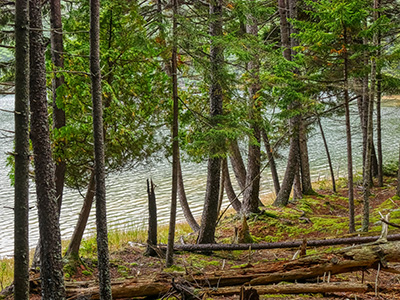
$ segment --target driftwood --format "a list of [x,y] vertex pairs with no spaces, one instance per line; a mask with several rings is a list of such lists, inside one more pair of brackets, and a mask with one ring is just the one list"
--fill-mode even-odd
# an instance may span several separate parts
[[[333,252],[303,257],[296,260],[260,264],[256,266],[250,266],[240,269],[222,271],[197,275],[182,275],[158,276],[152,280],[146,281],[133,280],[113,284],[112,288],[113,298],[128,298],[150,296],[158,297],[172,291],[174,286],[187,287],[188,292],[194,288],[203,289],[206,294],[219,295],[218,292],[227,295],[231,293],[239,293],[241,285],[249,285],[257,290],[258,294],[273,293],[286,293],[331,292],[348,291],[353,292],[370,290],[369,286],[346,283],[325,285],[297,285],[287,286],[283,285],[265,286],[269,284],[308,279],[322,277],[326,274],[330,275],[379,267],[381,271],[394,271],[388,266],[388,262],[400,262],[400,241],[381,244],[375,243],[346,248]],[[75,287],[67,286],[67,294],[69,298],[87,297],[93,299],[98,299],[98,287],[83,288],[82,286]]]
[[[247,250],[250,248],[253,250],[274,249],[285,248],[298,248],[303,244],[303,240],[298,241],[279,242],[271,243],[245,244],[190,244],[174,245],[174,250],[179,251],[203,251],[208,250],[208,251],[237,250]],[[338,245],[344,245],[361,244],[373,242],[377,240],[380,236],[366,236],[362,237],[357,237],[339,238],[331,239],[311,240],[307,240],[307,247],[316,247]],[[388,241],[400,241],[400,234],[394,234],[386,236]],[[160,245],[159,248],[165,250],[166,246],[164,245]]]

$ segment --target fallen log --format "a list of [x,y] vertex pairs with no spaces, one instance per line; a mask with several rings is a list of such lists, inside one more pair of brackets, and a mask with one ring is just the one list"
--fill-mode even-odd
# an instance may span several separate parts
[[262,285],[276,283],[283,281],[291,281],[308,279],[321,277],[330,272],[331,275],[373,268],[377,268],[378,264],[381,264],[381,270],[388,268],[388,262],[400,262],[400,242],[390,242],[392,243],[365,245],[357,246],[343,249],[329,253],[323,253],[316,255],[303,257],[296,260],[271,263],[260,264],[252,268],[246,268],[232,271],[216,272],[202,276],[194,276],[192,280],[201,285],[209,284],[212,286],[227,286],[248,284],[253,285]]
[[[347,292],[363,293],[374,290],[372,286],[367,284],[354,283],[344,282],[336,282],[332,283],[304,284],[287,284],[281,285],[259,286],[252,286],[251,288],[255,289],[259,295],[272,294],[294,294],[317,293],[324,293]],[[234,287],[226,287],[214,289],[205,289],[204,294],[215,296],[227,296],[238,295],[241,291],[242,287],[238,286]]]
[[[332,252],[303,257],[296,260],[265,263],[241,269],[234,269],[198,275],[178,275],[158,276],[151,280],[146,281],[132,280],[112,285],[112,295],[114,299],[153,296],[158,297],[164,295],[173,289],[172,278],[175,278],[175,283],[182,287],[188,286],[188,290],[195,288],[206,288],[218,287],[218,290],[229,293],[230,289],[236,293],[241,285],[250,285],[261,293],[277,293],[277,289],[286,285],[265,286],[269,284],[285,281],[293,281],[321,277],[327,274],[331,275],[377,267],[380,263],[382,271],[389,268],[387,262],[400,262],[400,242],[390,242],[392,243],[364,245],[347,248]],[[98,287],[83,288],[80,286],[75,288],[67,287],[67,296],[72,299],[83,297],[94,299],[99,299]],[[319,289],[327,288],[322,292],[339,292],[340,287],[331,286],[302,285],[302,292],[306,293],[306,287],[315,292]],[[356,285],[352,286],[348,285],[348,288],[364,290],[366,286]],[[287,293],[295,293],[293,287],[287,287]],[[344,286],[349,283],[341,283],[340,286]],[[211,293],[209,289],[205,292]],[[226,287],[226,290],[220,289]]]
[[[182,245],[178,244],[174,245],[174,251],[205,251],[240,250],[247,250],[250,248],[253,250],[280,249],[281,248],[297,248],[301,246],[304,240],[300,240],[298,241],[278,242],[272,243],[242,244],[184,244]],[[377,240],[381,236],[364,236],[362,237],[357,237],[339,238],[331,239],[311,240],[307,240],[307,246],[310,247],[333,246],[334,245],[344,245],[361,244],[373,242]],[[388,241],[400,241],[400,234],[394,234],[386,236]],[[167,246],[163,245],[159,245],[159,249],[165,250]]]

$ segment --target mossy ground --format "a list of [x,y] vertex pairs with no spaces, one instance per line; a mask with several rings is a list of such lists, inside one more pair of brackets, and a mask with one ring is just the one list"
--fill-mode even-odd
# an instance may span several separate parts
[[[269,205],[262,208],[262,214],[252,215],[248,220],[249,229],[254,242],[273,242],[304,239],[332,238],[348,235],[348,208],[347,191],[343,180],[339,182],[338,193],[330,192],[328,182],[319,182],[314,185],[316,193],[293,202],[283,209]],[[210,256],[194,253],[188,253],[184,252],[175,254],[175,264],[166,270],[164,258],[144,257],[145,248],[143,245],[147,238],[145,229],[132,232],[111,231],[109,239],[110,243],[110,258],[111,274],[114,279],[153,277],[158,273],[199,274],[225,269],[243,268],[250,264],[255,265],[261,262],[274,261],[292,258],[294,253],[297,249],[289,249],[249,251],[223,251],[215,252]],[[391,213],[391,222],[400,223],[400,199],[394,196],[397,183],[395,179],[387,177],[383,188],[373,187],[371,201],[371,215],[370,230],[376,234],[381,229],[379,212],[383,214]],[[94,237],[83,241],[81,251],[82,264],[74,271],[68,269],[66,273],[66,280],[75,281],[96,280],[97,274],[96,241]],[[223,217],[217,229],[216,238],[218,243],[229,243],[233,241],[234,227],[241,227],[242,220],[232,213]],[[177,241],[183,239],[187,243],[195,243],[196,235],[191,234],[190,227],[185,224],[178,224],[176,236]],[[359,230],[361,226],[362,198],[362,191],[356,187],[355,192],[356,214],[356,226]],[[0,282],[5,286],[10,283],[10,278],[4,275],[12,264],[3,260],[0,266],[5,263],[9,264],[4,273],[0,268]],[[159,243],[166,243],[168,232],[167,227],[161,227],[159,231]],[[333,248],[322,248],[308,249],[308,254],[332,250]],[[366,275],[366,280],[374,281],[374,272]],[[277,295],[262,298],[282,298]],[[393,276],[386,280],[399,280]],[[310,298],[315,299],[322,296],[316,295]],[[341,274],[348,279],[351,275]],[[290,295],[285,297],[285,299],[291,299]],[[356,278],[361,277],[356,273]],[[357,235],[362,233],[357,231]]]

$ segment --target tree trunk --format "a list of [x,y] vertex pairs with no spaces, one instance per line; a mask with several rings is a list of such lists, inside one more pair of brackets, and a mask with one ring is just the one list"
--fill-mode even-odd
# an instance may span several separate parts
[[231,182],[230,177],[228,166],[227,159],[224,159],[222,165],[223,171],[224,177],[225,175],[224,186],[225,190],[230,203],[235,210],[238,214],[241,210],[242,203],[241,205],[241,203],[238,199],[234,190]]
[[173,27],[172,32],[173,36],[172,55],[171,63],[172,65],[172,79],[173,101],[173,113],[172,136],[172,180],[171,203],[168,237],[168,243],[166,257],[166,267],[169,267],[173,265],[173,251],[175,234],[177,199],[178,173],[179,155],[178,132],[178,116],[179,112],[178,103],[178,93],[177,70],[177,22],[178,4],[178,0],[172,0],[173,10]]
[[[353,186],[353,169],[352,154],[351,131],[350,114],[349,101],[348,78],[348,57],[347,52],[344,52],[344,96],[345,116],[346,130],[347,152],[347,161],[348,183],[348,188],[349,210],[349,232],[351,233],[355,231],[354,193]],[[345,45],[347,44],[347,30],[344,25],[344,32],[343,36]]]
[[[63,51],[64,53],[62,28],[61,9],[61,5],[60,0],[50,1],[50,14],[51,32],[50,36],[51,40],[51,53],[52,61],[55,70],[63,70],[64,66]],[[61,209],[66,167],[66,163],[62,155],[65,147],[65,143],[61,141],[58,141],[54,150],[56,157],[55,179],[56,187],[56,194],[59,210],[60,213]],[[64,103],[62,103],[62,99],[57,99],[57,89],[64,84],[64,76],[61,74],[54,73],[52,83],[53,105],[53,125],[55,129],[59,129],[65,126],[65,118]]]
[[87,190],[82,206],[77,223],[75,227],[74,231],[67,249],[65,256],[75,259],[79,257],[79,250],[82,239],[87,223],[90,213],[95,193],[95,185],[94,172],[92,171],[89,182]]
[[[245,185],[246,189],[244,191],[243,198],[242,213],[248,215],[251,213],[258,213],[259,209],[260,169],[261,160],[260,141],[260,120],[261,122],[260,109],[261,104],[260,102],[258,93],[261,87],[259,75],[259,60],[258,55],[253,53],[253,58],[248,64],[248,70],[253,81],[249,89],[249,108],[250,114],[249,119],[251,124],[250,127],[252,134],[249,138],[248,159]],[[258,34],[258,27],[256,18],[250,14],[247,18],[247,23],[246,27],[247,33],[257,38]]]
[[15,3],[15,111],[14,115],[15,123],[15,152],[14,156],[15,162],[15,169],[14,174],[15,178],[14,189],[14,299],[29,300],[29,203],[29,167],[30,163],[29,152],[29,32],[28,30],[29,26],[28,1],[16,0]]
[[186,195],[184,185],[180,160],[179,158],[178,165],[178,196],[182,210],[186,220],[193,231],[194,232],[195,232],[199,231],[200,227],[193,215],[189,206]]
[[229,156],[234,173],[238,183],[239,187],[242,191],[245,189],[246,185],[246,170],[239,147],[237,139],[233,141],[231,141],[230,148],[230,152]]
[[98,264],[99,276],[100,298],[104,300],[112,299],[111,292],[111,281],[109,269],[109,260],[108,243],[107,226],[105,172],[104,141],[102,94],[101,79],[100,56],[100,45],[99,40],[100,26],[99,22],[100,4],[100,0],[90,0],[90,66],[92,87],[91,85],[93,112],[94,157],[95,161],[94,172],[96,187],[95,191],[96,203],[96,216],[97,238]]
[[400,196],[400,149],[399,152],[399,156],[398,167],[397,182],[397,187],[396,194],[399,198]]
[[[210,152],[208,162],[208,170],[205,201],[204,206],[198,240],[198,244],[211,243],[215,243],[215,231],[217,218],[218,198],[219,192],[221,159],[216,156],[216,151],[213,145],[210,145]],[[216,117],[222,114],[222,90],[221,81],[223,65],[223,49],[221,45],[216,43],[212,38],[210,47],[210,63],[211,67],[210,74],[210,112],[212,127],[217,125]],[[211,0],[209,6],[210,34],[211,38],[222,36],[222,0]]]
[[157,246],[157,216],[156,199],[154,189],[154,185],[152,179],[149,184],[149,180],[147,178],[148,207],[149,212],[148,225],[148,231],[147,248],[145,254],[145,255],[152,256],[157,256],[157,253],[155,249]]
[[36,190],[41,248],[40,251],[41,273],[41,277],[47,279],[42,281],[42,298],[46,300],[49,299],[65,299],[65,294],[61,252],[61,237],[59,223],[59,216],[56,196],[55,177],[55,168],[52,157],[46,93],[45,47],[43,41],[42,20],[42,16],[41,12],[42,4],[40,0],[31,0],[29,8],[30,18],[30,28],[35,29],[30,31],[30,98],[31,120],[31,138],[34,156]]
[[[377,96],[376,105],[376,120],[377,142],[377,155],[378,163],[377,161],[378,169],[378,186],[383,188],[383,166],[382,143],[382,133],[381,110],[381,103],[382,91],[381,82],[382,78],[381,73],[381,68],[378,64],[377,75],[377,85],[376,98]],[[378,47],[378,53],[377,55],[379,60],[381,57],[381,48],[380,50],[381,42],[381,36],[380,29],[376,35],[376,40],[374,40],[374,45]],[[379,9],[381,6],[381,0],[375,0],[374,5],[375,3],[375,9]],[[376,17],[379,18],[381,13],[378,11]]]
[[299,143],[299,162],[301,177],[301,188],[302,194],[307,195],[315,194],[315,193],[312,187],[312,183],[311,179],[309,161],[307,141],[307,137],[305,124],[303,120],[300,120]]
[[332,189],[335,194],[336,192],[336,188],[334,172],[333,168],[330,154],[328,146],[323,129],[320,119],[319,115],[317,115],[317,121],[321,132],[321,136],[322,136],[325,149],[328,161],[328,163],[330,171],[332,183]]
[[298,165],[296,172],[295,170],[295,173],[293,185],[293,200],[297,200],[302,199],[302,188],[301,190],[302,185],[301,182],[300,169]]
[[273,149],[271,148],[268,136],[264,129],[263,131],[262,129],[262,135],[268,159],[269,165],[270,163],[271,175],[273,180],[275,192],[276,196],[279,193],[280,189],[280,185],[279,178],[276,166],[275,159],[273,153]]

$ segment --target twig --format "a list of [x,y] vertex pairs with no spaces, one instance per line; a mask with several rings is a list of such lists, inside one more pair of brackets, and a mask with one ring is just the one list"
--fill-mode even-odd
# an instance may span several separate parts
[[377,272],[375,283],[375,295],[377,298],[378,294],[378,286],[379,276],[381,265],[382,264],[378,263],[378,267]]

